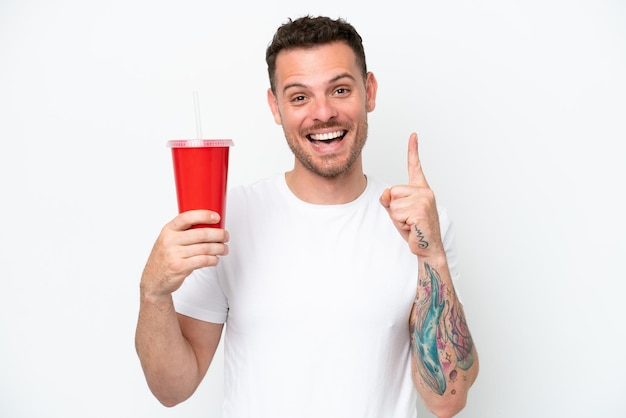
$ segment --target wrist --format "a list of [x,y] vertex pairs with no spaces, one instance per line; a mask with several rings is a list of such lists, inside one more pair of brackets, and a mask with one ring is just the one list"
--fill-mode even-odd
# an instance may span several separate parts
[[445,251],[441,250],[442,251],[434,251],[427,254],[421,254],[417,256],[418,262],[421,266],[422,264],[427,263],[432,266],[438,266],[447,265],[447,257]]
[[140,287],[140,299],[141,303],[143,303],[158,306],[166,306],[173,305],[172,295],[169,293],[158,292],[153,289],[151,289],[146,286],[142,284]]

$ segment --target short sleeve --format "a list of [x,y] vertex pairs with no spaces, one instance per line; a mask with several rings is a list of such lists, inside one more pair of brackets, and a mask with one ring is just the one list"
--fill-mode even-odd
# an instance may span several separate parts
[[196,270],[186,278],[181,287],[172,295],[175,309],[180,314],[204,321],[215,323],[225,323],[228,315],[228,301],[220,285],[217,269],[211,267]]

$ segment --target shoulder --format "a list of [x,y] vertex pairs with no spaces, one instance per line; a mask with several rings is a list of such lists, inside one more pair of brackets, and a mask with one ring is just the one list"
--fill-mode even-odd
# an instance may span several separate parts
[[230,188],[227,193],[227,200],[229,205],[233,204],[237,205],[246,204],[246,202],[255,201],[255,202],[260,201],[264,202],[273,200],[281,190],[281,181],[284,175],[280,174],[276,174],[251,183],[243,185],[243,184],[236,185]]
[[235,196],[248,195],[256,193],[268,191],[275,190],[280,187],[281,183],[284,182],[284,174],[280,173],[279,173],[260,179],[248,184],[240,184],[232,186],[228,191],[229,195]]
[[[242,222],[244,220],[253,220],[258,221],[258,217],[262,217],[274,212],[278,205],[284,204],[284,175],[280,174],[276,174],[248,184],[244,184],[236,185],[230,188],[227,193],[227,198],[226,211],[228,219],[232,221]],[[229,229],[233,227],[233,223],[229,221],[230,225]]]

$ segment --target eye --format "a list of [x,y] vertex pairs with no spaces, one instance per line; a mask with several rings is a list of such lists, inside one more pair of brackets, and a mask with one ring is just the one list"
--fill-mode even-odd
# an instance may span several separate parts
[[345,96],[349,94],[350,92],[349,88],[341,87],[335,90],[334,95],[341,96]]
[[297,95],[291,98],[291,102],[296,103],[301,103],[305,101],[306,100],[306,96],[302,95]]

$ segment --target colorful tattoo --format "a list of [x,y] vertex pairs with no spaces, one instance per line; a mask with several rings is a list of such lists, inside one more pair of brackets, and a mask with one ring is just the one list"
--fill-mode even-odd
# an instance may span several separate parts
[[416,314],[413,332],[412,345],[416,368],[425,384],[438,394],[443,395],[447,387],[446,375],[451,382],[456,381],[458,374],[457,367],[466,371],[475,361],[472,353],[473,342],[459,302],[450,298],[450,291],[445,289],[438,272],[425,262],[426,277],[420,280],[420,286],[423,286],[425,295],[415,302]]
[[413,341],[417,368],[424,382],[437,393],[441,396],[445,391],[446,387],[446,383],[442,365],[439,358],[437,344],[437,337],[440,319],[443,312],[444,304],[443,298],[439,297],[439,287],[437,279],[431,267],[427,263],[425,264],[428,276],[430,276],[431,292],[419,302],[416,301],[417,309],[417,317],[413,333],[414,337]]
[[444,335],[443,343],[450,343],[456,355],[456,365],[463,370],[467,370],[473,364],[474,360],[472,353],[473,341],[463,314],[459,306],[453,306],[449,312],[449,320],[445,322],[449,327]]

